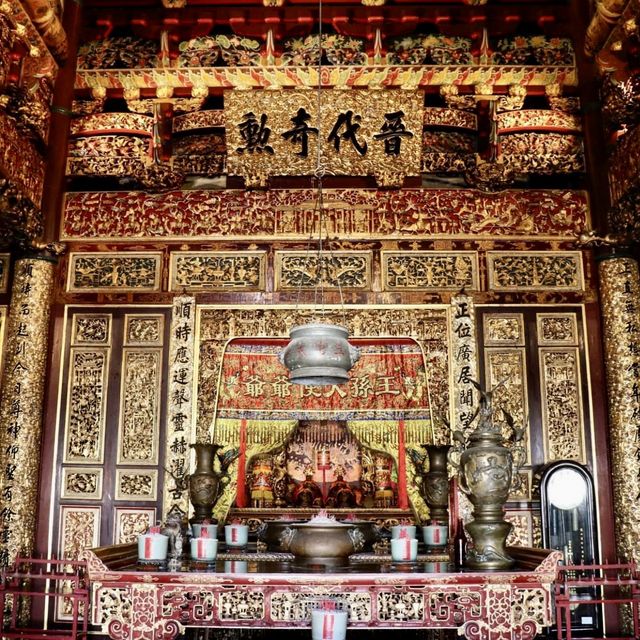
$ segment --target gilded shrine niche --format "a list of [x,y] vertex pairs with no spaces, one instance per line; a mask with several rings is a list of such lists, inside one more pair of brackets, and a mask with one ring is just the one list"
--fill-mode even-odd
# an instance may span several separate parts
[[[421,452],[420,444],[449,439],[444,426],[431,418],[448,411],[448,312],[445,307],[349,307],[345,313],[353,342],[362,352],[346,386],[308,387],[290,384],[286,370],[276,357],[286,343],[289,327],[312,320],[312,309],[274,308],[238,310],[201,307],[197,439],[215,442],[238,457],[230,468],[231,481],[216,506],[216,517],[225,517],[231,507],[284,508],[393,508],[421,513],[426,509],[415,482],[414,452]],[[330,309],[334,322],[342,322],[342,309]],[[238,336],[228,342],[228,335]]]
[[398,503],[398,482],[397,471],[391,456],[363,446],[348,428],[346,421],[321,420],[300,421],[290,439],[282,449],[271,455],[258,456],[250,462],[248,472],[247,503],[254,508],[285,508],[289,507],[354,509],[385,508],[396,507]]

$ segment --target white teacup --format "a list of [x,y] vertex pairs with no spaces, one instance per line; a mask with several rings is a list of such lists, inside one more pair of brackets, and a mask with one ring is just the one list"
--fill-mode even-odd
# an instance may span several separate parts
[[249,527],[246,525],[235,524],[225,525],[225,540],[227,547],[234,547],[239,548],[246,547],[248,540]]
[[192,530],[194,538],[206,537],[213,538],[217,538],[217,524],[208,524],[196,523],[191,525]]
[[403,538],[395,538],[391,540],[391,557],[394,562],[408,562],[415,561],[417,557],[418,543],[417,539],[405,537]]
[[248,565],[247,561],[233,560],[225,561],[224,566],[225,572],[232,573],[247,573]]
[[146,534],[142,534],[138,536],[138,559],[146,561],[165,561],[167,556],[169,538],[161,533],[151,532]]
[[192,538],[190,543],[191,545],[191,556],[193,560],[207,561],[211,561],[215,560],[217,553],[217,546],[218,542],[216,538],[207,538],[200,537],[196,538]]
[[422,526],[422,530],[424,543],[427,547],[440,547],[445,546],[447,542],[448,528],[446,525],[436,524]]
[[402,537],[415,538],[416,534],[416,526],[412,525],[408,525],[400,524],[391,527],[392,540],[393,539]]
[[311,609],[312,640],[344,640],[346,636],[348,613],[346,610],[336,609],[333,610]]

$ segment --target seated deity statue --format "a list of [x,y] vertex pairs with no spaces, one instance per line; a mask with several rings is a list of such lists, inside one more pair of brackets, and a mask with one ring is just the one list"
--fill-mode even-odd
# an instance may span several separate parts
[[321,490],[317,483],[313,481],[313,470],[308,468],[305,472],[305,480],[296,486],[293,492],[293,502],[295,506],[309,508],[323,505],[323,498]]
[[327,497],[326,506],[342,508],[349,508],[357,506],[356,493],[344,479],[344,473],[342,469],[336,469],[336,479],[332,484]]

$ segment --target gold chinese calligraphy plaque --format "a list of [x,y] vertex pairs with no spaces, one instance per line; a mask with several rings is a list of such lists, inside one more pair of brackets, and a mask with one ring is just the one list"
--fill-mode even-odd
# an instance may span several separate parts
[[264,186],[270,177],[288,175],[312,175],[316,169],[319,137],[321,157],[329,173],[340,175],[373,175],[382,186],[400,186],[406,176],[420,176],[423,98],[419,91],[338,91],[323,90],[320,123],[317,116],[318,107],[315,93],[306,91],[287,91],[225,92],[225,115],[229,174],[243,176],[248,186]]

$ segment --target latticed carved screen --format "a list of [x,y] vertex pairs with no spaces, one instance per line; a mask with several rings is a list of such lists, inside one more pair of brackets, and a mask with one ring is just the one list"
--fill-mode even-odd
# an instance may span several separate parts
[[541,545],[539,509],[533,509],[536,479],[535,471],[545,464],[557,460],[572,460],[592,466],[589,403],[586,388],[588,378],[583,332],[583,308],[579,306],[477,307],[484,380],[487,387],[496,387],[494,420],[502,425],[506,437],[509,431],[502,408],[515,418],[516,424],[524,424],[526,428],[523,442],[528,457],[521,473],[521,484],[511,493],[507,518],[515,525],[508,543],[523,545]]
[[54,551],[62,557],[76,558],[84,547],[132,541],[156,519],[161,511],[162,456],[166,418],[170,308],[149,306],[120,308],[102,306],[98,308],[71,307],[67,309],[65,340],[61,370],[62,386],[58,424],[60,448],[54,467],[52,496],[59,507],[57,521],[51,523]]

